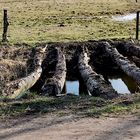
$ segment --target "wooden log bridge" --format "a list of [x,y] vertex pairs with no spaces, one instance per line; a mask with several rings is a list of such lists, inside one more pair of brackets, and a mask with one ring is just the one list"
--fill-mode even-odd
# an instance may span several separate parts
[[65,56],[61,50],[59,49],[57,49],[57,56],[58,54],[57,58],[58,60],[56,65],[56,69],[54,75],[53,74],[52,78],[48,79],[46,79],[46,81],[43,87],[42,88],[41,94],[44,95],[55,96],[61,93],[63,89],[66,79],[66,61]]
[[79,57],[78,65],[79,71],[84,82],[86,86],[88,91],[89,91],[91,95],[96,96],[100,96],[107,99],[111,99],[116,97],[118,96],[116,91],[112,88],[111,84],[106,82],[103,77],[103,76],[100,75],[95,72],[88,63],[89,62],[89,58],[87,54],[84,50],[82,50]]
[[125,57],[118,52],[116,48],[112,47],[108,42],[104,42],[101,47],[102,47],[104,48],[106,53],[108,53],[114,62],[115,63],[119,66],[119,68],[123,71],[129,76],[133,78],[137,83],[139,86],[140,84],[140,68],[137,67],[134,63],[130,61]]
[[37,52],[35,57],[34,60],[35,64],[35,68],[33,72],[31,73],[26,77],[13,81],[7,84],[4,90],[3,91],[3,95],[9,98],[10,99],[17,99],[21,97],[24,93],[34,85],[39,78],[42,72],[42,68],[41,66],[43,59],[44,53],[46,49],[46,47],[42,48],[39,48],[35,51]]

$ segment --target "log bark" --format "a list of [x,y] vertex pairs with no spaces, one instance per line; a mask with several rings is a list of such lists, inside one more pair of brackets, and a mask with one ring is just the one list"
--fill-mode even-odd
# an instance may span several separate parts
[[23,94],[24,96],[24,93],[34,85],[39,78],[42,72],[42,68],[41,66],[43,59],[44,53],[46,49],[46,47],[44,48],[39,48],[35,51],[37,52],[35,58],[34,57],[35,62],[34,60],[35,64],[34,63],[35,67],[35,68],[33,72],[31,73],[26,77],[13,81],[7,84],[4,90],[3,91],[3,95],[10,99],[17,99],[21,97]]
[[30,90],[34,92],[34,91],[40,93],[41,91],[41,89],[45,82],[48,77],[48,79],[50,78],[54,75],[55,71],[58,58],[57,57],[58,51],[54,48],[56,47],[50,46],[49,46],[46,51],[45,57],[42,63],[42,73],[39,79],[38,80],[35,84]]
[[135,56],[139,58],[140,58],[140,46],[136,45],[132,43],[124,42],[120,42],[118,43],[117,43],[116,47],[120,53],[121,53],[128,56]]
[[82,52],[80,54],[78,64],[79,71],[83,80],[84,81],[88,91],[89,91],[92,96],[100,96],[107,99],[111,99],[114,98],[118,96],[116,91],[112,88],[111,84],[105,81],[102,75],[97,74],[91,67],[88,63],[89,61],[89,57],[88,57],[86,52],[82,50]]
[[130,60],[134,62],[136,65],[136,66],[140,67],[140,58],[136,57],[137,56],[134,56],[130,57]]
[[42,90],[41,94],[44,95],[55,96],[61,93],[63,89],[65,83],[66,77],[66,60],[64,55],[62,51],[58,49],[57,50],[58,60],[56,65],[56,69],[54,74],[52,78],[48,79],[46,79],[46,81],[43,87],[42,86]]
[[140,68],[137,67],[134,63],[130,61],[125,57],[118,52],[116,48],[113,48],[108,42],[104,42],[106,43],[103,43],[102,48],[103,46],[106,52],[107,53],[108,53],[114,62],[115,63],[119,66],[121,70],[125,72],[128,76],[132,77],[137,83],[139,86],[140,84]]

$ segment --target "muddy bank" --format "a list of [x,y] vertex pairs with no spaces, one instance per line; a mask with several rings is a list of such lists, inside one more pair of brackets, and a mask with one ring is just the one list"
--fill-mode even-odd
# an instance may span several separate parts
[[3,88],[4,90],[5,84],[9,82],[25,76],[27,75],[27,70],[28,68],[26,64],[30,56],[29,55],[31,52],[31,48],[28,47],[30,46],[23,46],[25,45],[20,46],[14,45],[16,46],[9,46],[1,45],[0,48],[0,92],[1,94]]

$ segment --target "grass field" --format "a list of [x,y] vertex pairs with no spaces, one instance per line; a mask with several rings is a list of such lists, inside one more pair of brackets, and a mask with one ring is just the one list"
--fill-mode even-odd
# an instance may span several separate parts
[[10,23],[8,35],[9,39],[9,42],[14,43],[29,43],[55,41],[69,41],[78,40],[80,41],[92,39],[119,38],[129,38],[134,36],[135,32],[134,33],[135,27],[135,21],[125,23],[112,21],[111,18],[112,15],[129,13],[137,11],[140,7],[140,2],[136,3],[135,0],[0,0],[0,24],[1,22],[0,30],[0,34],[2,34],[2,22],[3,8],[8,10],[9,19]]

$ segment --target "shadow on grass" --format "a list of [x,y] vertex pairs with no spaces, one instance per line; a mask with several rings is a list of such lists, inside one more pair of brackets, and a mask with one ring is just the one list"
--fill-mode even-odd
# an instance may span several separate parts
[[[12,123],[7,125],[2,126],[2,124],[1,123],[0,128],[5,131],[1,133],[0,134],[0,139],[5,139],[18,136],[22,134],[30,133],[43,128],[48,128],[55,125],[72,121],[74,118],[89,117],[99,117],[100,115],[114,113],[130,112],[140,108],[140,96],[128,97],[120,98],[112,100],[107,101],[103,99],[95,97],[84,96],[80,97],[76,96],[63,96],[61,97],[54,98],[48,97],[38,97],[34,99],[23,99],[19,101],[13,101],[5,103],[4,102],[0,104],[1,110],[0,109],[0,114],[6,118],[11,118],[12,116]],[[16,121],[13,121],[13,117],[17,117]]]
[[[63,110],[76,114],[80,112],[85,112],[91,107],[100,107],[106,105],[106,101],[100,98],[91,97],[85,96],[80,97],[74,96],[62,96],[60,97],[55,98],[49,97],[39,97],[35,99],[25,99],[18,101],[5,102],[1,103],[0,108],[0,114],[4,116],[4,117],[8,117],[24,115],[32,115],[38,113],[47,113],[52,112],[65,111]],[[63,114],[62,112],[61,115]]]
[[140,108],[140,97],[137,93],[136,95],[132,96],[118,98],[113,100],[105,100],[101,98],[97,97],[83,96],[72,96],[50,97],[46,97],[38,96],[32,99],[24,99],[17,101],[5,102],[1,102],[0,105],[0,112],[1,118],[6,118],[17,117],[22,116],[39,114],[50,113],[55,113],[59,115],[65,115],[70,113],[73,114],[80,116],[93,116],[98,117],[105,114],[107,115],[112,113],[117,114],[130,112],[134,112],[138,109]]

